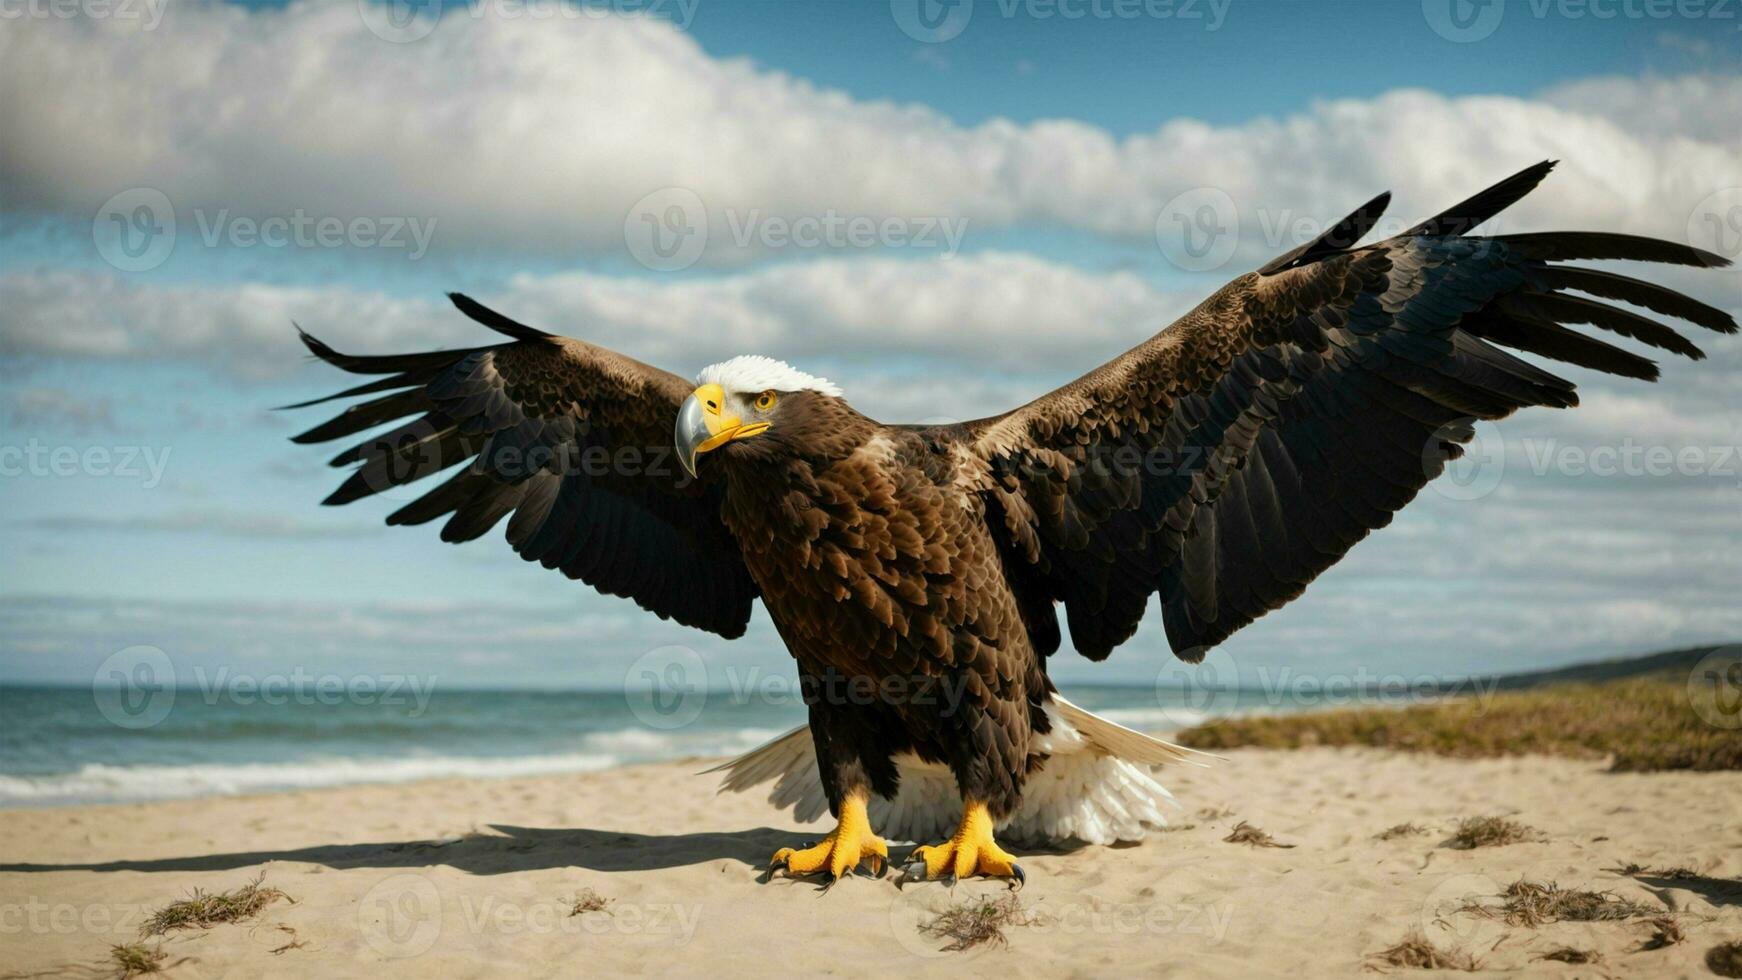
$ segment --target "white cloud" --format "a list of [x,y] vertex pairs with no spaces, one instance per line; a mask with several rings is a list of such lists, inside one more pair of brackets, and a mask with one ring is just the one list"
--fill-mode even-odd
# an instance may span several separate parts
[[[190,214],[360,216],[436,219],[435,245],[568,253],[621,252],[625,218],[648,192],[679,185],[699,194],[715,230],[755,209],[764,216],[958,217],[975,232],[1031,222],[1056,223],[1114,237],[1148,240],[1165,203],[1190,187],[1222,187],[1237,204],[1247,236],[1263,238],[1257,214],[1330,220],[1387,186],[1399,191],[1399,219],[1412,221],[1529,162],[1564,157],[1563,172],[1513,216],[1516,224],[1564,223],[1681,236],[1694,203],[1742,174],[1742,136],[1734,127],[1742,80],[1714,74],[1667,80],[1608,79],[1556,90],[1540,101],[1491,96],[1452,98],[1416,90],[1321,103],[1293,116],[1219,127],[1181,118],[1123,140],[1079,120],[991,121],[967,128],[926,107],[862,101],[741,59],[716,59],[671,24],[642,18],[512,19],[493,11],[452,14],[424,41],[388,45],[366,30],[354,3],[300,3],[278,12],[221,5],[175,5],[153,33],[130,21],[73,22],[24,18],[0,23],[0,205],[91,215],[115,192],[140,185],[164,190],[186,223]],[[707,257],[731,263],[762,254],[714,233]]]
[[[1601,117],[1638,136],[1672,139],[1690,139],[1716,144],[1735,144],[1742,139],[1742,87],[1734,77],[1711,74],[1696,74],[1677,77],[1646,77],[1612,76],[1582,80],[1558,86],[1542,94],[1543,101],[1569,111]],[[1742,175],[1732,171],[1729,176],[1741,180]]]
[[[1085,371],[1149,336],[1197,301],[1193,296],[1161,293],[1130,272],[1091,273],[1018,254],[984,253],[946,260],[836,259],[773,266],[742,274],[677,282],[576,273],[520,277],[482,299],[519,320],[598,343],[683,374],[738,353],[768,353],[803,366],[826,359],[923,357],[934,370],[951,364],[1011,373],[1073,364]],[[54,270],[0,274],[0,352],[105,357],[166,357],[202,361],[256,377],[284,374],[303,362],[291,325],[293,320],[343,350],[367,353],[484,345],[500,338],[449,309],[445,299],[409,300],[355,290],[255,285],[147,285],[108,274]],[[852,397],[858,387],[849,374],[840,380]]]

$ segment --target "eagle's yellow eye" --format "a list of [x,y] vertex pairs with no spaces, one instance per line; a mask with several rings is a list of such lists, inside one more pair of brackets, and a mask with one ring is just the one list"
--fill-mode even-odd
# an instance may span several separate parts
[[772,391],[765,391],[757,397],[754,403],[755,407],[760,411],[766,412],[774,407],[777,402],[777,395]]

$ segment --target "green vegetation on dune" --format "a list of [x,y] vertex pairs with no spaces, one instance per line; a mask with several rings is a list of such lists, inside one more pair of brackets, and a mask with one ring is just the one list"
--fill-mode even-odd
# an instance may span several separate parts
[[1370,707],[1297,714],[1215,719],[1177,734],[1176,741],[1193,748],[1211,750],[1241,747],[1370,746],[1469,758],[1537,754],[1610,759],[1616,771],[1742,769],[1742,728],[1723,725],[1729,718],[1691,704],[1687,674],[1659,673],[1646,676],[1595,683],[1565,683],[1399,708]]

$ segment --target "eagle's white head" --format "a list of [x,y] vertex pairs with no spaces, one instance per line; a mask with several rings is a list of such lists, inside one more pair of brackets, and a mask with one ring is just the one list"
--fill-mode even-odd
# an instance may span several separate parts
[[811,390],[836,397],[842,397],[842,390],[830,381],[800,371],[783,361],[760,355],[743,355],[705,367],[697,376],[698,387],[716,383],[728,394],[748,394],[753,396],[768,390],[779,392]]
[[744,355],[705,367],[697,377],[698,388],[681,404],[674,428],[674,441],[681,462],[693,477],[698,456],[728,443],[761,435],[773,426],[782,412],[782,398],[803,392],[812,392],[832,398],[842,398],[841,388],[825,379],[802,372],[779,360],[759,355]]

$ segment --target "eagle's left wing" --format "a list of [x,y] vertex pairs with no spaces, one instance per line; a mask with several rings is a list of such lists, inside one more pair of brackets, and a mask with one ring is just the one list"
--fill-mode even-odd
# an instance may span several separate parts
[[586,582],[604,593],[628,597],[655,614],[729,637],[742,636],[758,593],[734,538],[719,516],[723,489],[716,482],[690,480],[673,452],[672,424],[692,386],[682,378],[601,347],[527,327],[456,293],[454,302],[467,316],[511,338],[511,342],[472,349],[383,356],[343,355],[305,333],[302,340],[317,357],[341,369],[379,379],[303,405],[369,394],[378,395],[295,437],[302,444],[348,437],[409,416],[411,421],[355,444],[330,462],[357,468],[324,503],[342,504],[400,488],[453,467],[449,478],[389,515],[388,524],[420,524],[443,518],[443,541],[475,540],[506,517],[508,542],[522,557]]
[[1683,245],[1617,234],[1555,233],[1465,238],[1466,231],[1528,193],[1553,165],[1541,163],[1387,242],[1350,249],[1379,217],[1383,195],[1309,244],[1232,283],[1147,342],[1088,375],[1009,414],[965,425],[972,453],[983,462],[990,523],[1001,534],[1035,645],[1049,654],[1060,640],[1052,602],[1063,601],[1075,647],[1097,660],[1134,634],[1151,594],[1160,593],[1166,632],[1176,654],[1191,661],[1259,616],[1288,602],[1374,528],[1382,527],[1473,438],[1473,420],[1501,418],[1522,407],[1576,405],[1575,386],[1502,350],[1501,345],[1617,375],[1655,380],[1652,361],[1562,326],[1586,323],[1662,349],[1699,359],[1700,350],[1674,330],[1650,318],[1588,298],[1619,300],[1729,334],[1738,327],[1728,314],[1662,287],[1619,275],[1554,264],[1572,259],[1626,259],[1700,266],[1727,266],[1723,258]]

